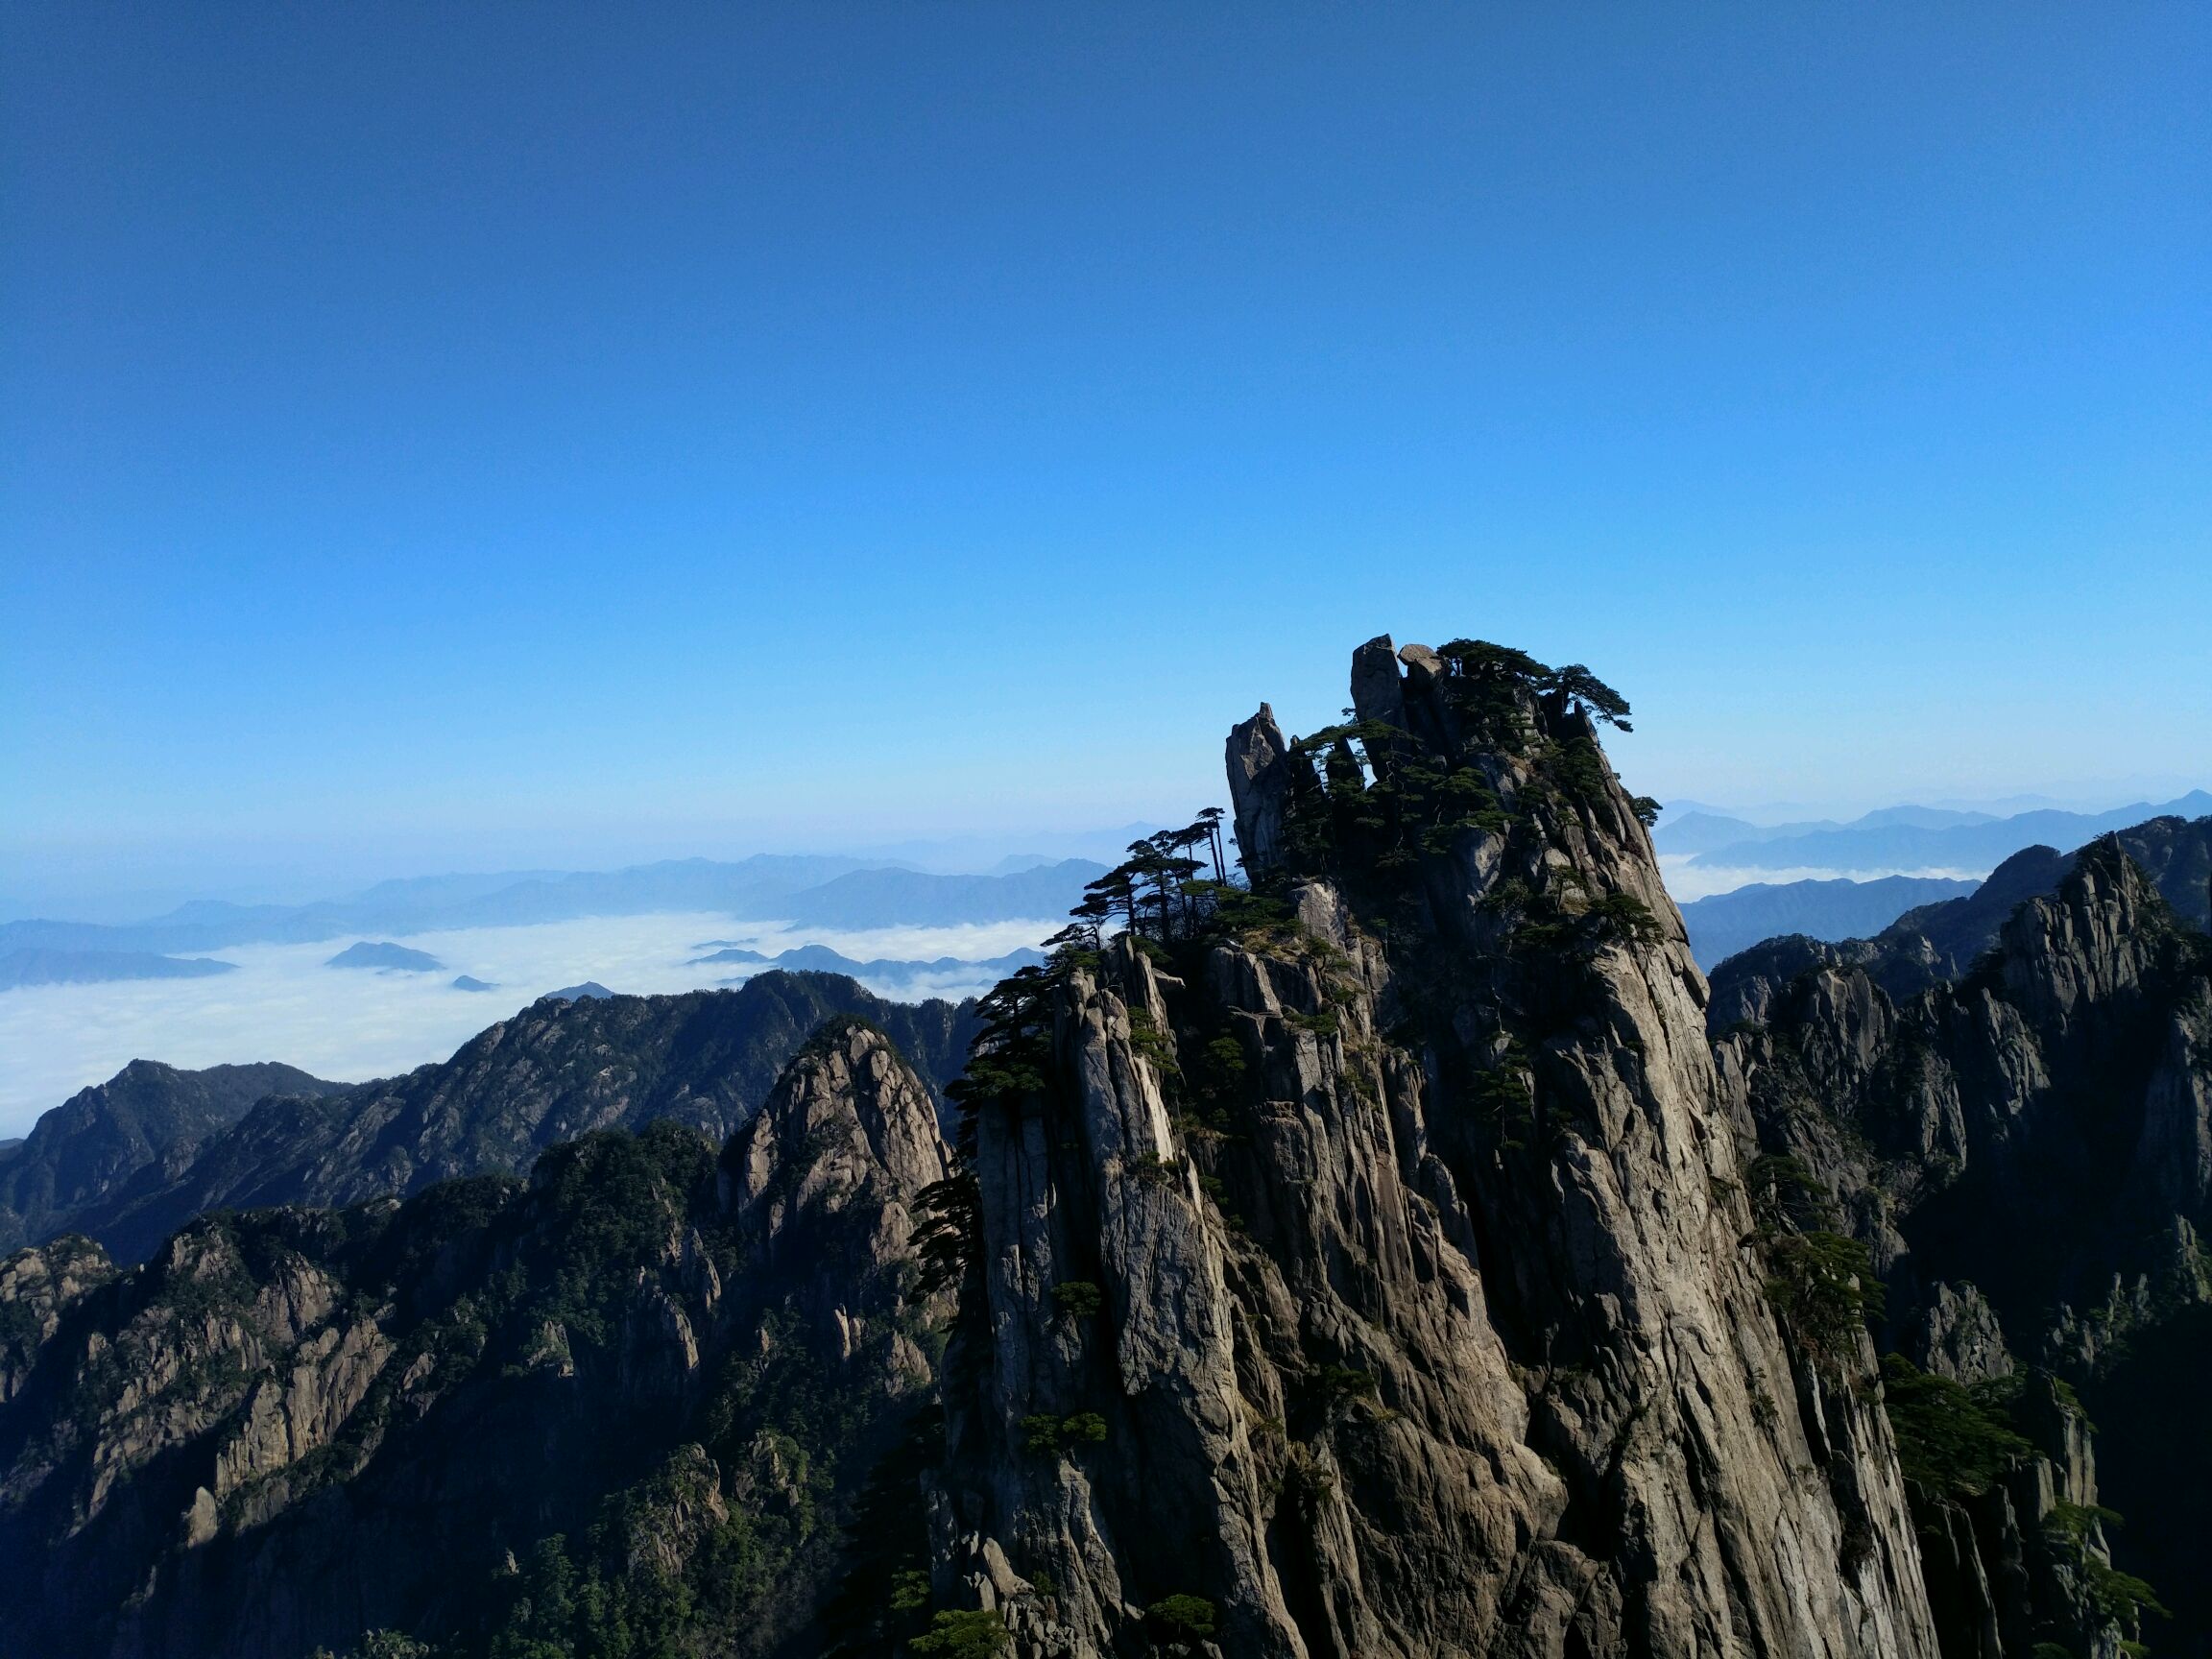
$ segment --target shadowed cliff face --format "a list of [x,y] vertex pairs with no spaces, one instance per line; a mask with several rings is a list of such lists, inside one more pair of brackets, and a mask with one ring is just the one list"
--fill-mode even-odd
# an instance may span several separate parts
[[937,1510],[939,1594],[999,1608],[1026,1655],[1138,1652],[1149,1638],[1252,1655],[1655,1653],[1935,1654],[1916,1552],[1862,1331],[1779,1317],[1702,1026],[1704,992],[1633,803],[1605,766],[1590,717],[1610,693],[1485,647],[1393,653],[1378,640],[1355,661],[1357,726],[1294,746],[1264,710],[1230,739],[1238,840],[1262,899],[1224,904],[1214,926],[1067,956],[995,1030],[1003,1065],[970,1070],[977,1231],[949,1392],[950,1462]]
[[[2212,1478],[2212,1436],[2201,1411],[2180,1403],[2201,1381],[2212,1278],[2202,1241],[2212,1207],[2212,946],[2180,923],[2128,849],[2187,843],[2176,820],[2085,848],[2049,894],[2027,898],[2000,925],[1995,947],[1960,978],[1894,1003],[1862,964],[1841,960],[1798,973],[1771,996],[1763,1020],[1731,1031],[1715,1048],[1748,1140],[1805,1173],[1873,1253],[1887,1284],[1888,1338],[1926,1370],[1974,1384],[2027,1439],[2000,1479],[1925,1479],[1913,1494],[1932,1545],[1929,1563],[1948,1653],[1996,1656],[2048,1641],[2082,1653],[2141,1631],[2159,1653],[2212,1653],[2212,1609],[2200,1571],[2212,1515],[2199,1495]],[[2168,1622],[2113,1575],[2124,1570],[2146,1577],[2174,1611]],[[2092,1512],[2102,1503],[2128,1517],[2117,1534]],[[2022,1391],[2058,1403],[2023,1412]]]
[[720,1651],[819,1650],[818,1621],[841,1570],[837,1525],[872,1469],[930,1400],[935,1350],[908,1260],[911,1204],[947,1167],[932,1094],[873,1029],[845,1021],[818,1035],[720,1159],[695,1130],[671,1122],[583,1139],[546,1154],[528,1182],[485,1177],[346,1211],[269,1211],[199,1221],[143,1267],[121,1277],[83,1239],[20,1252],[0,1268],[0,1551],[13,1566],[0,1654],[293,1655],[388,1626],[476,1652],[497,1638],[555,1645],[685,1629]]
[[38,1241],[77,1226],[80,1215],[113,1200],[133,1183],[174,1179],[186,1169],[204,1142],[233,1124],[260,1099],[278,1094],[313,1097],[345,1093],[346,1088],[281,1064],[221,1066],[191,1071],[143,1060],[132,1062],[108,1081],[84,1090],[40,1118],[17,1153],[0,1166],[0,1250]]

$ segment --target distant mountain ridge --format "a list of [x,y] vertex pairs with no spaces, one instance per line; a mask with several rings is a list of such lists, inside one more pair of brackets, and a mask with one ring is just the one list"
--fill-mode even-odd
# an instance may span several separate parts
[[694,959],[694,965],[764,965],[788,971],[826,972],[860,977],[908,978],[926,973],[948,973],[960,970],[986,973],[1002,977],[1025,966],[1044,964],[1046,956],[1036,949],[1024,948],[992,958],[975,959],[943,956],[928,960],[878,958],[858,961],[817,943],[786,950],[772,957],[745,948],[727,948]]
[[2094,814],[2043,808],[2003,817],[1910,806],[1887,808],[1847,824],[1813,823],[1762,827],[1703,813],[1690,813],[1660,828],[1652,837],[1662,854],[1689,855],[1705,868],[1933,871],[1987,871],[2025,847],[2043,843],[2070,853],[2100,835],[2161,817],[2198,818],[2212,812],[2212,794],[2200,789],[2163,805],[2138,803]]
[[444,964],[428,953],[388,942],[360,941],[330,958],[325,967],[392,972],[433,972],[442,970]]
[[1978,883],[1965,879],[1894,876],[1861,882],[1842,878],[1781,883],[1757,883],[1679,905],[1698,967],[1710,973],[1718,963],[1766,939],[1794,933],[1831,941],[1872,935],[1916,906],[1971,894]]
[[343,936],[399,935],[455,928],[528,925],[595,916],[694,911],[845,928],[984,923],[1064,915],[1105,866],[1078,858],[991,876],[949,876],[868,864],[853,858],[762,854],[731,864],[700,859],[661,862],[613,872],[526,877],[487,887],[495,878],[445,877],[382,883],[352,899],[298,905],[245,905],[198,901],[142,924],[113,926],[36,919],[0,923],[0,955],[27,950],[174,953],[252,943],[311,943]]
[[1723,813],[1694,809],[1662,825],[1653,834],[1654,846],[1664,854],[1696,854],[1741,845],[1799,838],[1809,834],[1843,830],[1867,830],[1899,828],[1940,830],[2000,822],[1999,814],[1903,805],[1874,810],[1851,821],[1808,820],[1763,826]]
[[233,972],[235,964],[205,958],[181,958],[140,950],[58,949],[50,947],[29,947],[0,953],[0,990],[35,985],[92,983],[140,979],[201,977]]
[[[750,1119],[785,1066],[828,1020],[857,1017],[888,1035],[944,1106],[943,1087],[959,1073],[975,1024],[971,1003],[888,1001],[841,975],[767,971],[737,989],[630,998],[592,985],[543,998],[467,1042],[451,1058],[393,1078],[351,1086],[325,1083],[289,1068],[225,1068],[190,1074],[142,1062],[41,1118],[25,1150],[0,1165],[0,1195],[12,1194],[12,1236],[0,1237],[0,1248],[81,1231],[122,1261],[141,1260],[175,1229],[206,1211],[283,1204],[343,1204],[409,1191],[455,1176],[527,1169],[544,1147],[592,1132],[670,1118],[722,1140]],[[62,1163],[40,1152],[75,1121],[103,1109],[136,1134],[105,1133],[90,1144],[102,1170],[99,1180],[33,1177],[26,1171]]]
[[856,929],[891,926],[950,926],[1063,916],[1081,901],[1085,884],[1106,874],[1106,867],[1088,860],[1070,859],[998,876],[944,876],[891,869],[855,871],[790,898],[780,919],[801,925]]
[[[1781,992],[1799,975],[1820,968],[1858,968],[1897,1003],[1965,974],[1983,952],[1994,947],[2006,923],[2022,903],[2056,893],[2083,854],[2035,845],[2010,855],[1967,895],[1908,909],[1887,926],[1865,937],[1823,938],[1801,931],[1771,937],[1734,953],[1710,970],[1709,1023],[1717,1035],[1744,1021],[1762,1022]],[[2096,838],[2128,856],[2180,921],[2198,928],[2212,923],[2212,817],[2161,816]]]
[[290,1066],[271,1064],[219,1066],[194,1071],[136,1059],[107,1082],[86,1088],[44,1115],[0,1167],[0,1252],[51,1236],[90,1207],[108,1200],[150,1168],[180,1173],[205,1140],[235,1123],[259,1100],[276,1093],[313,1097],[343,1092],[347,1086],[326,1082]]

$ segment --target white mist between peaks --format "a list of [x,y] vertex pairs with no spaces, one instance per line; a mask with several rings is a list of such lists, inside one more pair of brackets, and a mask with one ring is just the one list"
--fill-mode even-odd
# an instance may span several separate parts
[[[354,940],[344,936],[308,945],[254,944],[197,953],[236,964],[236,971],[205,977],[33,986],[0,992],[0,1137],[25,1134],[38,1115],[138,1058],[191,1068],[276,1060],[333,1080],[353,1081],[399,1073],[445,1058],[475,1034],[549,992],[591,979],[620,994],[663,994],[733,985],[762,970],[757,965],[695,962],[714,940],[772,956],[797,946],[819,943],[855,961],[957,959],[966,965],[1036,945],[1063,924],[1047,919],[948,926],[802,931],[709,913],[590,918],[538,925],[373,936],[429,953],[442,963],[435,973],[340,969],[325,965]],[[902,1000],[979,995],[1000,976],[993,970],[963,966],[918,974],[859,976],[877,994]],[[459,991],[451,982],[462,974],[493,984],[490,992]]]
[[1696,854],[1673,854],[1659,855],[1662,877],[1669,895],[1680,905],[1755,885],[1781,885],[1803,880],[1848,879],[1859,883],[1893,876],[1958,880],[1980,881],[1989,875],[1987,868],[1920,867],[1893,866],[1849,870],[1819,867],[1763,868],[1704,866],[1695,862]]

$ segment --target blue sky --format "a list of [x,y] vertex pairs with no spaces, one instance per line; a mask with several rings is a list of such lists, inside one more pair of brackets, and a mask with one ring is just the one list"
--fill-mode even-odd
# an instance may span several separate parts
[[1350,647],[1370,635],[1491,637],[1597,668],[1638,706],[1616,760],[1648,793],[1855,809],[1903,799],[2163,795],[2212,777],[2212,11],[2199,5],[1413,6],[106,7],[71,1],[0,12],[0,895],[639,858],[1160,820],[1217,795],[1220,735],[1263,696],[1304,730],[1335,714]]

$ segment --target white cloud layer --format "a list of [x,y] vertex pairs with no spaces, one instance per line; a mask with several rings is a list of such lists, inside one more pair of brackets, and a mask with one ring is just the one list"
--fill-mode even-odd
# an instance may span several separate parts
[[1916,867],[1885,867],[1848,870],[1815,866],[1778,868],[1706,866],[1695,862],[1694,854],[1662,854],[1659,860],[1668,893],[1679,905],[1755,884],[1778,885],[1804,880],[1848,879],[1861,882],[1892,876],[1980,881],[1990,874],[1986,868]]
[[[349,938],[306,945],[251,945],[211,952],[239,971],[207,978],[36,986],[0,992],[0,1136],[24,1134],[38,1116],[86,1085],[107,1079],[135,1057],[185,1067],[275,1060],[336,1080],[392,1075],[446,1056],[474,1034],[547,992],[590,979],[621,993],[667,993],[724,985],[757,970],[724,964],[690,965],[705,940],[730,941],[768,955],[804,944],[823,944],[854,959],[991,958],[1038,942],[1063,925],[1055,919],[954,926],[799,932],[779,923],[734,922],[721,915],[669,914],[393,936],[395,941],[441,959],[440,973],[388,973],[325,967]],[[870,979],[871,990],[903,999],[974,995],[997,979],[991,971],[964,968],[909,979]],[[452,978],[466,974],[497,986],[489,994],[453,990]]]

